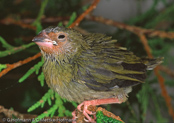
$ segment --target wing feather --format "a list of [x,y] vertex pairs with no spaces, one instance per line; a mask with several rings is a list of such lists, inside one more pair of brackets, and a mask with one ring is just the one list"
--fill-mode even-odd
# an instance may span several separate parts
[[84,36],[84,38],[89,46],[89,48],[83,51],[80,56],[78,60],[79,67],[78,74],[78,81],[83,81],[89,88],[100,91],[103,90],[111,90],[116,87],[123,87],[132,86],[143,82],[146,77],[146,70],[147,66],[142,62],[140,58],[135,56],[132,52],[126,50],[126,48],[119,48],[115,46],[116,40],[112,40],[111,37],[106,37],[105,35],[101,34],[91,34],[91,36]]

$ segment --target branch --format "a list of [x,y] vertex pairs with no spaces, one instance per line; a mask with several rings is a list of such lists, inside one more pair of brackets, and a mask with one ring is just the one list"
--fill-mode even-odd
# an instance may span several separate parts
[[114,26],[118,28],[127,30],[136,34],[139,33],[147,35],[151,37],[153,37],[157,36],[161,38],[165,38],[174,39],[174,32],[168,32],[156,30],[150,29],[146,29],[134,26],[129,25],[119,22],[108,19],[106,19],[102,17],[89,16],[88,18],[87,16],[87,19],[95,21],[108,25]]
[[114,119],[118,120],[124,123],[124,121],[122,121],[120,117],[115,115],[112,113],[103,108],[99,107],[98,107],[96,111],[99,112],[97,111],[102,111],[105,116],[110,117]]
[[[11,17],[7,17],[7,18],[0,20],[0,23],[3,24],[7,25],[12,24],[17,25],[23,28],[27,28],[32,30],[36,30],[36,27],[31,25],[30,24],[34,22],[35,19],[28,18],[24,19],[19,20],[21,21],[15,20],[15,19]],[[46,18],[41,18],[41,23],[56,23],[62,21],[67,20],[70,18],[68,17],[50,17]]]
[[166,88],[165,89],[164,79],[159,73],[159,67],[157,66],[154,70],[155,74],[158,78],[158,81],[160,85],[162,91],[162,95],[164,98],[169,111],[169,113],[172,117],[174,120],[174,113],[173,108],[171,102],[171,98],[168,94]]
[[[118,120],[124,123],[124,121],[122,121],[120,117],[115,115],[115,114],[112,113],[101,107],[98,107],[90,105],[89,107],[88,105],[88,110],[93,112],[97,112],[100,111],[106,116],[110,118]],[[76,115],[77,113],[76,117],[77,115],[77,121],[75,122],[80,123],[86,123],[84,120],[85,116],[84,116],[83,112],[81,112],[78,110],[76,110]],[[83,106],[82,109],[83,111]]]
[[145,35],[141,33],[137,33],[137,34],[139,37],[144,46],[145,50],[146,51],[149,58],[153,58],[151,51],[151,49],[148,44],[148,42]]
[[[7,68],[6,68],[0,72],[0,77],[1,77],[7,73],[11,70],[18,67],[31,61],[41,56],[41,53],[39,53],[37,54],[32,57],[30,57],[22,61],[17,62],[12,64],[6,64],[7,66]],[[83,13],[81,13],[83,14],[79,16],[75,22],[71,24],[69,28],[73,28],[74,26],[79,24],[85,16],[95,8],[96,8],[96,4],[101,0],[95,0],[91,6]],[[36,27],[31,25],[22,23],[23,22],[18,22],[13,20],[9,20],[9,22],[13,23],[25,28],[29,28],[35,30],[36,30]],[[41,17],[40,15],[38,18],[34,23],[35,23],[42,18]],[[47,0],[44,1],[47,2]],[[43,5],[42,8],[43,10]]]
[[[149,36],[153,37],[156,36],[163,38],[165,38],[174,39],[174,32],[167,32],[155,30],[149,29],[144,29],[139,27],[127,25],[123,23],[118,22],[108,19],[104,19],[106,18],[100,17],[91,16],[86,19],[88,19],[103,23],[109,25],[115,26],[121,29],[124,29],[134,33],[139,36],[140,39],[144,46],[145,50],[147,53],[149,58],[153,58],[153,54],[152,56],[150,45],[149,47],[148,42],[145,35],[146,33]],[[171,103],[171,99],[167,92],[164,82],[164,78],[159,74],[159,67],[156,67],[154,70],[156,77],[157,75],[158,81],[159,83],[162,91],[162,95],[164,98],[169,111],[169,113],[172,117],[174,120],[174,113],[173,108]]]
[[15,47],[8,49],[10,50],[1,51],[0,53],[0,57],[5,57],[5,56],[13,54],[21,51],[34,45],[36,44],[34,43],[29,43],[29,44],[18,46],[20,47]]
[[[154,72],[158,79],[158,81],[160,85],[161,91],[163,92],[161,92],[163,97],[164,97],[166,104],[168,108],[169,113],[172,117],[174,120],[174,113],[173,108],[171,102],[171,98],[168,94],[164,83],[164,79],[159,73],[159,67],[157,66],[154,70]],[[148,46],[148,42],[145,36],[146,35],[144,35],[140,33],[138,33],[138,35],[140,38],[140,39],[142,42],[149,57],[149,58],[153,58],[153,57],[150,51],[151,51],[151,49],[149,45]]]
[[24,23],[20,21],[16,21],[15,19],[8,17],[8,18],[1,20],[0,21],[1,24],[6,24],[6,25],[10,24],[14,24],[19,26],[23,28],[27,28],[32,30],[36,30],[36,27],[29,24]]
[[15,111],[10,109],[7,109],[0,105],[0,113],[4,113],[5,116],[11,118],[12,118],[12,115],[15,115],[16,117],[23,118],[23,115],[22,115]]
[[94,9],[96,8],[96,6],[100,0],[94,0],[94,1],[89,8],[78,17],[75,22],[70,25],[69,28],[73,28],[74,26],[78,26],[80,22],[84,19],[84,17]]
[[166,73],[171,77],[174,78],[174,71],[173,71],[167,67],[160,65],[159,67],[159,71],[160,70]]
[[48,0],[44,0],[41,5],[39,13],[36,19],[33,23],[33,25],[35,25],[36,27],[37,23],[39,23],[41,19],[43,14],[44,14],[45,8],[48,2]]
[[[22,120],[30,120],[28,119],[32,120],[37,117],[37,115],[29,114],[22,114],[18,112],[11,109],[7,109],[3,107],[5,106],[0,105],[0,113],[3,113],[7,118],[3,118],[3,120],[9,118],[12,118],[13,120],[13,116],[14,116]],[[101,111],[104,115],[113,119],[119,120],[120,121],[124,123],[119,116],[114,115],[113,113],[109,112],[103,108],[99,107],[98,108],[94,106],[90,106],[89,105],[88,110],[95,112]],[[77,110],[76,109],[77,116],[78,118],[76,122],[79,123],[79,122],[81,123],[85,123],[84,118],[86,117],[83,114],[83,112],[81,112]],[[61,120],[62,118],[62,121],[65,120],[71,120],[71,118],[67,117],[60,117],[54,116],[52,117],[45,117],[44,120],[49,119],[54,119],[54,120],[58,119],[60,122],[57,123],[60,123],[61,122]],[[4,122],[5,121],[1,121],[0,119],[0,122]],[[52,122],[47,122],[50,123]]]
[[[4,122],[7,121],[8,123],[7,119],[8,117],[8,119],[12,120],[10,119],[14,119],[15,120],[14,116],[18,118],[16,119],[20,119],[22,122],[22,120],[26,122],[30,121],[28,122],[35,120],[33,119],[37,117],[37,115],[27,114],[22,114],[18,112],[11,109],[7,109],[0,105],[0,113],[3,113],[7,118],[2,118],[1,120],[0,118],[0,122]],[[62,118],[55,116],[51,117],[45,117],[44,120],[46,121],[43,122],[49,123],[54,123],[50,120],[56,120],[59,121],[55,123],[62,123],[62,121],[71,121],[71,118],[65,117],[60,117]],[[40,121],[40,122],[37,123],[44,123],[42,122],[44,121]]]
[[27,63],[31,61],[36,59],[41,56],[41,53],[39,53],[37,54],[22,61],[19,61],[15,63],[11,64],[6,64],[7,68],[6,68],[0,72],[0,78],[11,70],[20,66],[22,66],[22,65]]

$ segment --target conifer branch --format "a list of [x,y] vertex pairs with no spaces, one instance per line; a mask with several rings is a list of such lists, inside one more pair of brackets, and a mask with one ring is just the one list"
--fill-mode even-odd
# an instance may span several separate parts
[[29,44],[18,46],[20,47],[14,47],[9,49],[8,47],[8,50],[2,51],[0,53],[0,57],[5,57],[5,56],[13,54],[21,51],[34,45],[36,44],[33,43],[29,43]]
[[[36,30],[36,27],[30,24],[33,23],[35,19],[30,18],[26,18],[19,20],[15,20],[15,19],[11,17],[6,17],[8,18],[5,18],[1,20],[0,19],[0,23],[4,25],[8,25],[12,24],[22,27],[20,28],[25,28],[33,30]],[[61,21],[65,21],[69,20],[69,19],[68,15],[67,17],[62,17],[58,16],[60,17],[42,17],[40,21],[42,22],[40,23],[57,23]]]
[[[17,62],[12,64],[6,64],[7,66],[5,69],[0,72],[0,77],[1,77],[7,73],[11,70],[22,65],[27,63],[41,56],[41,53],[39,53],[37,54],[32,57],[30,57],[22,61]],[[101,0],[95,0],[91,6],[83,13],[77,18],[75,22],[70,25],[69,28],[73,28],[73,27],[78,25],[84,18],[85,16],[95,8],[96,8],[97,3]],[[37,19],[36,20],[33,24],[35,25],[37,23],[41,20],[41,15],[43,14],[45,6],[46,5],[48,1],[46,0],[45,0],[43,5],[42,6],[40,10],[40,14],[39,14]],[[18,25],[22,27],[26,27],[31,29],[36,30],[36,27],[31,25],[25,24],[21,22],[17,22],[13,21],[12,22],[17,24]],[[21,46],[21,47],[13,49],[9,51],[3,51],[2,56],[3,54],[8,55],[9,53],[13,53],[11,52],[16,51],[16,49],[20,50],[24,47]]]
[[167,32],[158,30],[148,29],[142,28],[135,26],[125,24],[120,22],[114,21],[110,19],[105,19],[107,18],[93,16],[89,16],[85,18],[87,18],[87,19],[95,21],[108,25],[114,26],[120,29],[124,29],[134,33],[136,34],[139,33],[147,35],[150,37],[154,37],[157,36],[161,38],[165,38],[174,39],[174,32]]
[[[153,56],[151,52],[151,49],[146,38],[146,36],[153,37],[158,36],[156,37],[165,38],[174,39],[174,32],[168,32],[150,29],[141,28],[136,26],[133,26],[122,23],[107,19],[105,19],[102,17],[89,16],[85,18],[92,20],[103,23],[109,25],[115,26],[121,29],[124,29],[134,33],[139,36],[140,40],[141,40],[147,53],[150,58],[153,58]],[[170,114],[173,118],[174,120],[174,115],[173,108],[171,104],[171,99],[167,92],[166,87],[165,89],[164,78],[159,74],[159,70],[166,72],[168,75],[173,76],[173,71],[170,70],[163,67],[159,66],[154,71],[158,79],[162,92],[162,94],[166,102]],[[4,23],[8,22],[16,25],[18,25],[23,28],[27,28],[32,30],[36,30],[36,27],[39,22],[39,25],[41,20],[44,12],[45,7],[48,1],[49,0],[44,0],[38,16],[35,22],[34,23],[35,26],[25,23],[20,20],[21,21],[11,20],[10,19],[7,21],[0,21],[0,23],[6,24]],[[1,68],[3,69],[0,73],[0,78],[11,70],[16,68],[24,64],[28,63],[33,60],[41,56],[41,53],[39,53],[22,61],[19,61],[15,63],[11,64],[0,64]],[[94,1],[89,8],[76,19],[69,27],[70,28],[72,28],[79,25],[79,23],[83,20],[85,16],[91,12],[96,6],[100,0],[94,0]],[[28,117],[35,118],[39,116],[35,115],[21,114],[17,112],[9,113],[9,109],[6,109],[2,106],[0,106],[0,113],[3,113],[8,117],[12,117],[12,114],[17,114],[15,115],[19,116],[23,115],[24,117]],[[84,123],[84,117],[83,113],[78,112],[78,120],[80,120],[81,119]],[[106,113],[107,111],[102,109],[99,111],[102,111],[104,115],[108,116],[108,117],[112,115],[114,119],[115,116],[113,114],[109,115],[110,113],[111,112]],[[89,109],[90,111],[94,111],[96,112],[100,107],[99,108],[93,107],[90,110],[90,106]],[[10,48],[13,48],[5,42],[4,41],[4,45]],[[41,100],[38,104],[44,105],[43,100]],[[50,98],[47,100],[49,104],[50,106],[51,104]],[[14,49],[17,50],[23,50],[22,46],[21,48],[20,46],[19,49]],[[13,53],[12,51],[11,51],[6,54]],[[38,78],[42,79],[43,75]],[[43,80],[42,80],[43,82],[45,81]],[[54,114],[55,113],[51,114],[54,115]],[[34,109],[36,108],[35,106]],[[50,111],[52,110],[51,108]],[[47,113],[49,112],[44,112]],[[55,117],[58,118],[60,117]]]
[[[124,123],[124,121],[122,121],[120,117],[115,115],[115,114],[112,113],[101,107],[98,107],[90,105],[89,107],[88,105],[88,110],[93,112],[97,112],[96,113],[97,120],[96,118],[97,122],[97,123],[101,123],[105,121],[108,121],[108,123],[110,119],[111,120],[113,121],[110,123],[113,123],[115,120],[115,122],[117,121],[119,123]],[[81,112],[78,110],[76,110],[77,118],[76,122],[79,123],[87,123],[84,121],[85,115],[84,117],[83,112]],[[82,108],[83,110],[83,107]]]
[[[0,117],[3,119],[0,119],[0,122],[5,122],[5,121],[9,122],[6,120],[14,120],[15,122],[15,117],[17,122],[17,120],[24,121],[26,122],[24,123],[32,123],[30,122],[35,120],[34,119],[38,117],[38,115],[32,114],[23,114],[11,109],[8,109],[1,105],[0,106],[0,113],[2,113],[6,116],[4,118]],[[45,122],[48,123],[52,123],[52,121],[56,120],[54,121],[58,121],[55,123],[61,123],[67,121],[71,121],[71,118],[67,117],[62,117],[55,116],[51,117],[46,117],[43,119],[42,120],[44,121],[39,121],[39,118],[38,120],[37,118],[38,122],[36,123],[41,123]]]
[[7,67],[0,72],[0,77],[1,77],[13,69],[14,69],[25,64],[30,62],[31,61],[36,59],[41,56],[41,53],[37,53],[37,54],[31,57],[29,57],[21,61],[19,61],[15,63],[11,64],[6,64]]
[[[140,27],[133,26],[129,25],[119,22],[108,19],[106,19],[102,17],[99,17],[91,16],[86,18],[92,20],[99,22],[109,25],[111,25],[117,27],[121,29],[124,29],[134,33],[138,35],[141,41],[144,46],[145,50],[147,53],[149,58],[153,58],[153,54],[152,56],[150,45],[149,47],[148,43],[147,39],[145,35],[147,35],[151,37],[157,36],[161,38],[165,38],[174,39],[174,32],[168,32],[156,30],[140,28]],[[159,74],[159,69],[158,67],[154,69],[155,75],[157,76],[158,80],[159,83],[162,91],[162,95],[164,98],[166,102],[167,108],[168,106],[169,113],[172,117],[174,120],[174,113],[173,108],[171,103],[171,99],[167,92],[164,82],[164,78]]]
[[78,17],[74,22],[74,23],[69,26],[69,28],[73,28],[74,26],[78,26],[80,22],[84,19],[84,17],[88,14],[94,9],[95,9],[100,0],[94,0],[94,1],[89,8]]
[[41,7],[38,15],[36,19],[33,23],[34,24],[31,24],[36,26],[37,24],[38,23],[39,23],[44,13],[45,8],[48,2],[48,0],[44,0],[41,5]]
[[174,71],[173,71],[169,68],[165,66],[160,65],[159,68],[159,70],[164,72],[168,74],[170,77],[174,78]]
[[12,18],[13,17],[10,17],[0,20],[0,23],[3,24],[7,25],[12,24],[17,25],[23,28],[27,28],[32,30],[36,30],[36,27],[26,23],[22,22],[22,20],[18,21]]
[[[163,77],[159,74],[159,70],[158,65],[154,70],[155,75],[157,76],[160,87],[162,92],[161,92],[163,97],[164,97],[166,104],[168,108],[169,113],[172,117],[174,120],[174,113],[173,108],[171,102],[171,98],[168,93],[165,86],[164,81],[165,81]],[[153,58],[153,54],[152,56],[150,45],[149,47],[148,42],[145,35],[140,33],[138,35],[145,48],[146,51],[149,58]]]

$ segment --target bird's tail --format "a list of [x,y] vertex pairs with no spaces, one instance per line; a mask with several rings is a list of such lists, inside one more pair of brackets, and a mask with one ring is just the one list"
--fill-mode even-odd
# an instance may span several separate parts
[[158,65],[162,63],[164,58],[162,57],[158,57],[160,58],[149,59],[151,58],[142,58],[143,63],[147,66],[147,70],[152,70],[153,69]]

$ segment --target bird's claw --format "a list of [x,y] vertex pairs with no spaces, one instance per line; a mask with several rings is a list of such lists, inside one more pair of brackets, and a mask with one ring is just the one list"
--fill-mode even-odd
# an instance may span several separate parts
[[80,104],[77,106],[77,108],[80,112],[84,112],[81,110],[81,108],[84,104],[84,102]]
[[72,123],[76,123],[76,119],[78,118],[76,115],[76,111],[75,109],[72,113],[73,118],[72,119]]
[[[78,110],[82,112],[81,108],[83,106],[85,107],[83,108],[83,113],[86,118],[84,119],[87,122],[95,123],[95,119],[96,119],[95,113],[96,114],[96,112],[92,112],[92,111],[90,111],[87,109],[89,105],[92,105],[88,101],[85,101],[79,105],[79,104],[77,108]],[[94,119],[89,116],[89,115],[93,115]],[[86,119],[87,118],[87,119]]]
[[90,122],[88,119],[84,118],[85,123],[86,122]]

